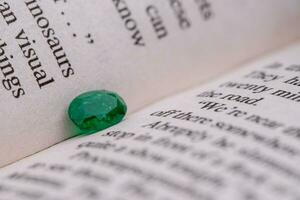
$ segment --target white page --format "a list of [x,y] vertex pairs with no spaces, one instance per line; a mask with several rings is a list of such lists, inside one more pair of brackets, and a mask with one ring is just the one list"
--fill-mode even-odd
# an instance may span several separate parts
[[[151,1],[81,0],[67,1],[59,0],[39,1],[29,0],[19,1],[1,1],[0,23],[2,66],[10,66],[2,69],[1,78],[7,80],[1,88],[1,104],[0,167],[72,136],[65,112],[69,103],[73,97],[84,91],[98,89],[104,89],[116,91],[126,99],[130,112],[164,96],[202,81],[238,63],[296,38],[300,32],[300,2],[296,0],[283,1],[279,0],[256,1],[250,0],[208,1],[210,6],[201,6],[201,1]],[[158,12],[169,34],[158,40],[146,11],[149,5],[151,17]],[[35,58],[35,53],[39,60],[35,60],[31,67],[27,64],[29,60]],[[15,85],[8,84],[11,79]],[[140,39],[131,39],[133,35]],[[200,12],[200,8],[206,8]]]
[[297,44],[248,65],[244,68],[212,83],[194,89],[162,101],[130,116],[122,123],[106,130],[90,136],[71,139],[42,152],[0,170],[0,199],[22,199],[57,200],[69,199],[80,200],[163,200],[194,200],[198,199],[209,200],[298,200],[300,196],[299,186],[300,178],[299,166],[300,162],[299,134],[300,96],[299,92],[300,82],[300,40]]

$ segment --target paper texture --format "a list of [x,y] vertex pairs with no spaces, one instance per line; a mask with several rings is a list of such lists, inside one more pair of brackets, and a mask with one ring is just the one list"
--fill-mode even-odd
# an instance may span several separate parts
[[172,0],[168,1],[110,0],[101,1],[95,0],[83,0],[65,1],[61,0],[41,1],[30,0],[16,1],[1,1],[0,30],[1,75],[2,82],[0,103],[1,107],[0,166],[11,162],[73,136],[65,113],[70,100],[83,91],[99,89],[114,90],[125,98],[131,112],[153,101],[207,79],[244,60],[250,58],[294,39],[299,35],[300,2],[296,0],[283,1],[277,0],[255,1],[251,0],[209,1],[209,5],[203,6],[201,1],[186,1]]
[[31,196],[31,199],[50,200],[70,199],[83,200],[101,199],[110,200],[159,200],[163,199],[182,200],[247,200],[252,199],[261,200],[295,200],[300,198],[299,185],[300,178],[299,163],[300,151],[299,144],[300,82],[300,57],[300,43],[280,52],[248,65],[243,69],[219,80],[157,103],[131,116],[121,124],[91,136],[71,139],[33,156],[0,170],[0,199],[22,199],[26,196]]

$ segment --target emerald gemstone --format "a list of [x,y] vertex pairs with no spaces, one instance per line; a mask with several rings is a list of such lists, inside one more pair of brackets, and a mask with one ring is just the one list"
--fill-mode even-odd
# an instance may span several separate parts
[[69,117],[79,130],[79,134],[90,134],[105,129],[114,125],[120,122],[124,117],[127,111],[127,107],[123,99],[116,93],[104,90],[100,90],[96,91],[92,91],[84,93],[76,97],[71,103],[69,107],[68,112]]

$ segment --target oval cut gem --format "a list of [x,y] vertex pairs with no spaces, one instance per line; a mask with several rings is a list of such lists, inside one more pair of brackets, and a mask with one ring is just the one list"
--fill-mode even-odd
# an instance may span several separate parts
[[123,99],[116,93],[104,90],[97,90],[84,93],[76,97],[71,103],[69,107],[68,112],[69,117],[74,124],[79,128],[82,134],[90,134],[105,129],[114,125],[120,122],[124,117],[127,111],[127,107]]

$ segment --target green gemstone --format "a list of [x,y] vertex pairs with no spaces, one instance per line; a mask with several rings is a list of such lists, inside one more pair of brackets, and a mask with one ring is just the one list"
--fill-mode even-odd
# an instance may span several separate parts
[[101,90],[96,91],[92,91],[84,93],[76,97],[71,103],[68,110],[68,114],[70,119],[76,126],[80,130],[80,134],[90,134],[105,129],[114,125],[120,122],[124,117],[127,111],[127,107],[124,101],[118,94],[109,91]]

